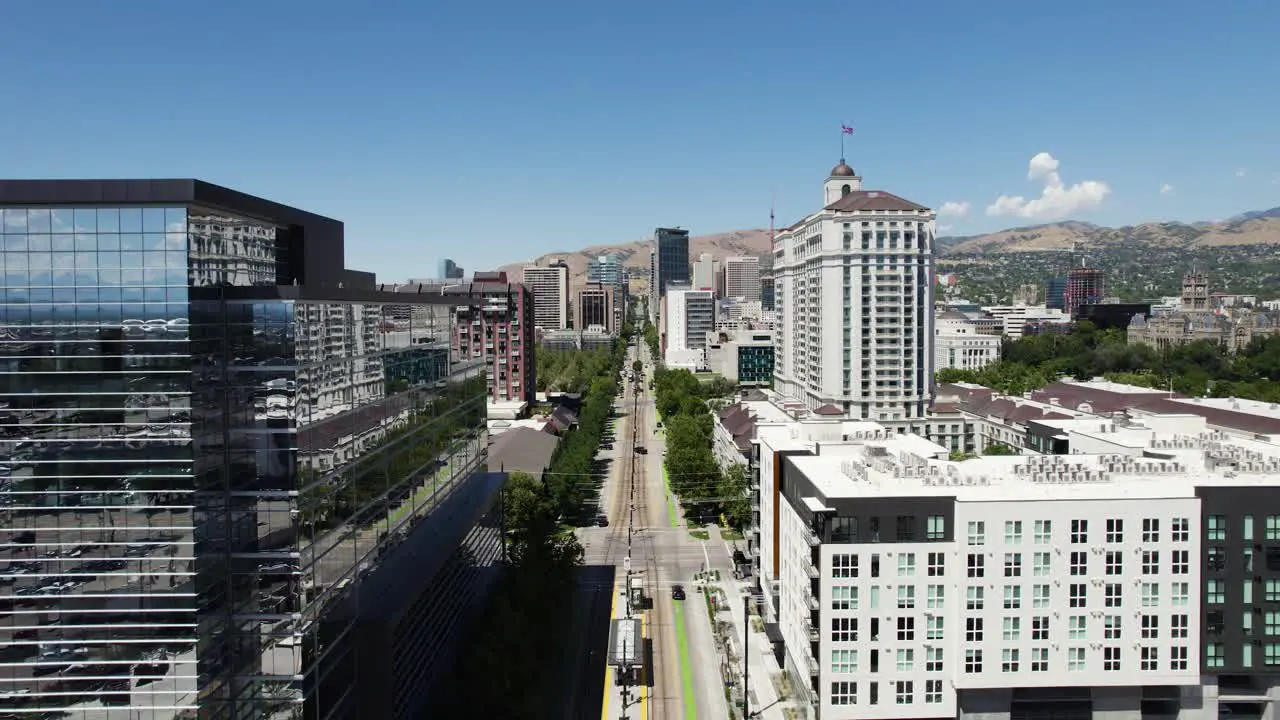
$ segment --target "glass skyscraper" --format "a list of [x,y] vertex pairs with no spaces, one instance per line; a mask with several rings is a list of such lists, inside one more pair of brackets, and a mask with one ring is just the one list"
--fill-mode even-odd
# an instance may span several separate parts
[[689,244],[689,232],[683,229],[657,228],[654,235],[655,273],[655,287],[652,293],[655,297],[664,297],[670,284],[687,284],[691,283]]
[[4,275],[0,328],[0,712],[66,712],[77,718],[340,718],[373,707],[376,717],[412,717],[430,688],[431,669],[447,659],[466,606],[439,602],[440,593],[467,599],[482,591],[502,561],[497,489],[501,479],[485,474],[485,367],[450,352],[452,297],[381,292],[369,274],[342,269],[342,223],[198,181],[0,181],[0,262]]

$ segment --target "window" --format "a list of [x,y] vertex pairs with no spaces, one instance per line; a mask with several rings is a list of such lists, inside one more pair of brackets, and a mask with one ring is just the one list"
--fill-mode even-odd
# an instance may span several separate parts
[[870,682],[868,688],[868,704],[873,705],[878,705],[878,696],[879,682]]
[[944,604],[944,585],[929,585],[927,588],[927,608],[934,609],[942,608]]
[[982,654],[982,649],[967,649],[965,655],[965,673],[970,674],[977,673],[981,673],[983,669]]
[[1002,652],[1002,672],[1018,672],[1019,668],[1019,649],[1004,649]]
[[985,522],[979,521],[970,521],[968,524],[968,531],[967,544],[970,546],[981,546],[985,544]]
[[1004,577],[1019,577],[1021,574],[1021,553],[1004,553]]
[[1068,653],[1068,671],[1082,671],[1086,669],[1085,658],[1085,648],[1077,647],[1071,647]]
[[1049,631],[1049,618],[1046,616],[1037,616],[1032,618],[1032,623],[1031,640],[1047,640]]
[[850,649],[840,649],[831,651],[831,669],[833,673],[840,674],[849,674],[857,672],[857,651]]
[[1002,621],[1002,640],[1007,642],[1020,640],[1020,617],[1005,617]]
[[858,638],[857,627],[857,618],[840,617],[836,617],[831,619],[831,640],[834,642],[856,642]]
[[1086,544],[1088,541],[1088,521],[1083,519],[1071,520],[1071,544]]
[[939,616],[927,617],[927,630],[926,639],[931,640],[939,640],[943,639],[944,631],[944,625],[943,618]]
[[1049,576],[1051,573],[1051,554],[1047,552],[1036,552],[1033,557],[1034,567],[1033,575],[1039,577]]
[[1264,618],[1264,633],[1271,636],[1280,635],[1280,612],[1272,611],[1266,611]]
[[1188,638],[1189,618],[1187,614],[1175,614],[1170,616],[1170,636],[1174,638]]
[[1123,543],[1123,519],[1108,519],[1106,522],[1106,542],[1112,544]]
[[1280,602],[1280,580],[1270,579],[1265,581],[1264,592],[1264,599],[1268,602]]
[[944,652],[943,648],[934,647],[926,648],[926,672],[942,672],[944,664]]
[[1174,518],[1171,523],[1171,540],[1174,542],[1185,542],[1189,541],[1189,518]]
[[1082,576],[1087,575],[1087,571],[1088,553],[1081,551],[1071,552],[1070,559],[1070,574],[1074,576]]
[[1156,518],[1143,518],[1143,524],[1142,540],[1144,544],[1159,542],[1159,520]]
[[1003,589],[1003,601],[1005,609],[1017,609],[1021,607],[1021,586],[1013,585],[1005,585]]
[[858,609],[858,588],[853,586],[843,586],[837,585],[832,587],[832,610],[854,610]]
[[1118,615],[1109,615],[1104,617],[1104,639],[1120,639],[1122,635],[1122,628],[1121,617]]
[[1172,559],[1171,570],[1172,574],[1189,574],[1189,550],[1175,550],[1171,552]]
[[899,553],[898,558],[898,577],[913,577],[915,573],[915,553]]
[[855,705],[857,702],[857,683],[852,681],[836,681],[831,683],[831,704],[834,706],[842,706]]
[[1104,670],[1109,671],[1119,671],[1121,664],[1121,648],[1108,646],[1104,648]]
[[984,577],[985,571],[984,563],[986,558],[980,553],[971,553],[967,555],[967,573],[969,578],[979,578]]
[[836,554],[832,556],[832,577],[837,579],[842,578],[858,578],[858,556],[853,554]]
[[1143,551],[1142,556],[1142,574],[1147,575],[1157,574],[1159,571],[1159,551]]
[[915,524],[916,520],[914,516],[897,516],[896,521],[896,538],[898,542],[909,542],[915,540]]
[[870,557],[870,577],[875,578],[880,577],[880,554],[874,552]]
[[979,610],[984,608],[984,597],[983,588],[979,586],[971,586],[967,588],[966,608],[970,610]]
[[1188,648],[1185,646],[1175,646],[1171,648],[1170,661],[1170,670],[1187,670],[1188,666]]
[[966,631],[965,638],[966,642],[983,642],[983,618],[979,617],[969,617],[965,619],[966,625]]
[[1082,583],[1070,584],[1069,603],[1070,607],[1075,608],[1084,608],[1087,604],[1087,586]]
[[1159,635],[1159,616],[1155,615],[1142,615],[1141,620],[1141,637],[1144,639],[1156,639]]
[[939,552],[932,552],[928,554],[928,567],[927,571],[929,576],[934,577],[939,577],[945,575],[945,553]]
[[1207,549],[1206,560],[1206,570],[1214,572],[1220,572],[1226,569],[1226,552],[1224,548],[1212,547]]
[[896,652],[896,667],[898,672],[909,672],[913,670],[914,660],[914,649],[898,649]]
[[1082,640],[1087,639],[1087,621],[1086,616],[1081,615],[1069,616],[1069,639],[1076,640]]
[[[1280,665],[1280,644],[1276,643],[1267,643],[1264,647],[1264,664],[1268,666],[1273,666]],[[1214,667],[1221,667],[1221,661],[1220,663]]]
[[1141,587],[1141,602],[1143,607],[1154,607],[1159,605],[1159,585],[1155,583],[1142,582]]
[[[1206,644],[1206,666],[1209,668],[1220,668],[1224,666],[1225,657],[1223,644],[1219,642],[1211,642]],[[1266,654],[1269,665],[1271,654],[1270,650],[1274,646],[1269,643],[1266,647]]]
[[1243,539],[1252,541],[1254,538],[1254,519],[1252,515],[1247,515],[1242,518],[1242,535]]
[[1264,521],[1264,540],[1280,540],[1280,516],[1276,515],[1267,515]]
[[900,585],[897,589],[897,605],[898,609],[911,609],[915,607],[915,586],[911,585]]
[[1175,582],[1171,584],[1171,604],[1174,606],[1185,606],[1189,604],[1189,583],[1183,582]]
[[1206,540],[1217,541],[1222,541],[1226,539],[1226,525],[1225,516],[1217,515],[1207,517],[1206,536]]
[[1048,608],[1050,601],[1050,585],[1033,585],[1033,608],[1038,609]]
[[1049,664],[1049,648],[1032,648],[1032,653],[1031,672],[1047,672]]
[[1140,666],[1141,670],[1150,671],[1158,670],[1158,648],[1154,647],[1142,646],[1140,653]]
[[897,640],[904,641],[914,640],[914,617],[897,617]]
[[906,681],[900,680],[895,682],[895,702],[900,705],[913,703],[913,681]]
[[1121,585],[1117,583],[1107,583],[1104,589],[1105,607],[1122,607],[1122,592]]
[[1034,524],[1034,543],[1038,545],[1046,545],[1051,543],[1052,525],[1050,520],[1036,520]]
[[1021,544],[1023,530],[1022,521],[1005,521],[1004,527],[1005,543],[1010,545]]
[[[1105,556],[1105,571],[1106,575],[1120,575],[1123,571],[1123,554],[1118,551],[1108,551]],[[1072,553],[1073,556],[1078,553]]]
[[942,680],[926,680],[925,702],[928,704],[940,704],[942,701]]
[[1209,604],[1223,604],[1225,601],[1225,581],[1221,580],[1210,579],[1206,581],[1206,602]]
[[936,515],[927,517],[926,532],[926,540],[941,540],[945,539],[945,520],[944,516]]

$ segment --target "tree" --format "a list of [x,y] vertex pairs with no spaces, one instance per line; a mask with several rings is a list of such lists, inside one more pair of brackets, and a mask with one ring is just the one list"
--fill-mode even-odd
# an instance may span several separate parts
[[985,456],[1011,456],[1020,454],[1017,450],[1002,442],[992,442],[984,448],[982,454]]
[[636,360],[632,362],[631,368],[634,373],[638,374],[642,372],[643,368],[643,364],[641,360]]

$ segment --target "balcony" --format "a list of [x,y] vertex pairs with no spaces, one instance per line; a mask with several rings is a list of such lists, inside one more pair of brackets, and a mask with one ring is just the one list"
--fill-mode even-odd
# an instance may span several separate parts
[[810,654],[806,654],[806,663],[811,676],[818,676],[820,673],[820,666],[816,658]]
[[818,568],[812,563],[808,563],[806,566],[808,576],[812,579],[816,579],[820,578],[820,572]]
[[821,610],[821,604],[819,600],[813,595],[809,595],[807,598],[809,610],[812,612],[816,612]]
[[808,543],[811,547],[815,547],[821,545],[821,540],[813,529],[808,526],[803,526],[803,534]]

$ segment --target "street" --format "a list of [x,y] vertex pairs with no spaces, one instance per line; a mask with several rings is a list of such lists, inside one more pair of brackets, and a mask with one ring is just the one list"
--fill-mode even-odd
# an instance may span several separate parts
[[[657,419],[653,396],[648,386],[654,368],[642,343],[627,358],[624,376],[630,376],[630,363],[638,357],[646,364],[638,397],[631,382],[625,382],[617,406],[614,447],[598,456],[609,463],[599,503],[610,521],[607,527],[587,527],[578,532],[585,554],[574,610],[579,638],[568,643],[575,671],[563,694],[565,717],[610,719],[727,718],[724,688],[718,673],[719,661],[704,602],[694,585],[694,578],[710,561],[705,545],[690,535],[674,503],[669,501],[662,470],[664,445],[662,433],[655,433]],[[642,578],[649,601],[647,609],[635,609],[633,617],[642,617],[646,667],[636,684],[618,682],[614,669],[605,667],[610,619],[627,617],[628,609],[624,592],[629,545],[631,575]],[[687,591],[686,600],[672,599],[672,587],[681,584]]]

